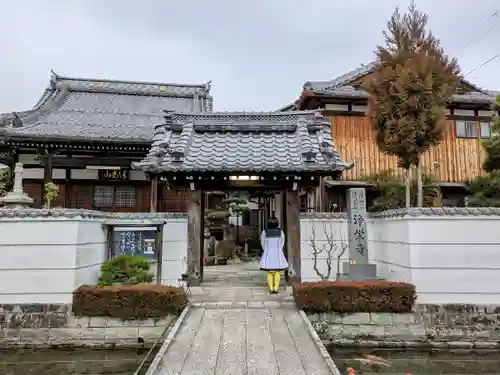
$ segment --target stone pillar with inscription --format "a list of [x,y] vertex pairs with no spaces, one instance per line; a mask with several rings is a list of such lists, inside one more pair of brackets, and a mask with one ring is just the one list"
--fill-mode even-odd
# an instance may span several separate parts
[[351,280],[363,280],[376,279],[376,264],[369,264],[368,251],[368,233],[367,229],[366,192],[364,188],[352,188],[347,190],[348,218],[348,230],[349,262],[343,264],[343,273]]

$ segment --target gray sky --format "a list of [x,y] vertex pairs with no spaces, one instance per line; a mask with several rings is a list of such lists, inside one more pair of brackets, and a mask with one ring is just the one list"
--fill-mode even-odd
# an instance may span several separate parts
[[[187,83],[203,83],[211,79],[215,110],[273,110],[299,97],[303,83],[308,80],[328,80],[373,59],[373,52],[377,44],[382,42],[382,32],[396,4],[406,9],[409,1],[385,0],[350,0],[344,1],[322,0],[185,0],[181,1],[163,0],[3,0],[1,7],[3,16],[0,25],[0,46],[4,53],[0,63],[0,113],[32,108],[48,84],[51,69],[62,75],[79,77]],[[498,0],[415,0],[419,9],[429,13],[432,30],[441,40],[447,53],[458,57],[463,71],[468,72],[500,52],[500,15],[483,24],[500,6]],[[500,89],[500,57],[467,77],[475,83],[489,89]],[[475,40],[464,50],[465,45],[471,39]],[[482,36],[492,27],[490,34]]]

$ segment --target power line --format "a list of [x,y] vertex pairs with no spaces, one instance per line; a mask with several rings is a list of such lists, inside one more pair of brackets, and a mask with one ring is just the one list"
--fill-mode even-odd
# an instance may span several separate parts
[[493,61],[499,57],[500,57],[500,53],[497,54],[483,63],[479,66],[473,69],[467,73],[465,74],[465,78],[466,77],[472,73],[488,64]]
[[483,38],[491,32],[495,26],[495,25],[491,26],[486,32],[478,38],[476,34],[493,18],[498,16],[500,20],[500,8],[490,15],[484,23],[474,32],[472,36],[465,45],[462,50],[463,51],[469,47],[472,43],[473,42],[477,41]]

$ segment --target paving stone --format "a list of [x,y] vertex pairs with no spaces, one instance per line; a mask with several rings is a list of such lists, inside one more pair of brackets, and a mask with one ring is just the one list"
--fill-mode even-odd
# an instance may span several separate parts
[[248,375],[274,375],[278,374],[277,361],[274,352],[273,344],[270,333],[269,326],[269,320],[266,309],[246,309],[247,323],[247,371]]
[[233,309],[227,311],[224,323],[221,343],[217,363],[218,363],[215,375],[243,375],[247,373],[247,363],[246,359],[247,353],[247,330],[248,324],[245,309]]
[[290,332],[292,338],[293,337],[299,358],[301,359],[302,365],[307,375],[331,375],[330,371],[317,347],[314,343],[309,332],[302,319],[298,311],[296,312],[284,315]]
[[201,325],[195,336],[185,363],[182,369],[181,375],[197,375],[214,374],[216,369],[218,352],[221,342],[222,328],[226,312],[225,310],[217,310],[205,310]]
[[251,309],[256,309],[254,308],[262,309],[264,308],[264,304],[263,301],[252,301],[248,302],[248,308]]
[[192,309],[181,326],[174,340],[161,360],[162,367],[165,371],[157,372],[154,374],[161,375],[179,375],[181,372],[192,345],[195,336],[199,329],[203,317],[206,310],[202,309]]
[[280,374],[301,375],[307,375],[297,352],[294,339],[291,335],[285,320],[285,312],[282,310],[273,310],[271,314],[270,328],[272,341],[274,346],[274,350]]

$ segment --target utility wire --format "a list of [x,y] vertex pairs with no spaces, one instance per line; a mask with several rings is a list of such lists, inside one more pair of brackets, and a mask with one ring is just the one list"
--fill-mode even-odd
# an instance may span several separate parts
[[497,54],[483,63],[479,66],[473,69],[467,73],[465,74],[465,78],[466,77],[472,73],[488,64],[493,61],[499,57],[500,57],[500,53],[497,53]]
[[491,26],[485,33],[477,38],[477,32],[479,32],[489,21],[495,17],[499,17],[500,20],[500,8],[490,15],[484,23],[474,32],[472,36],[465,45],[462,50],[462,52],[474,42],[479,40],[483,38],[489,34],[493,29],[496,25]]

